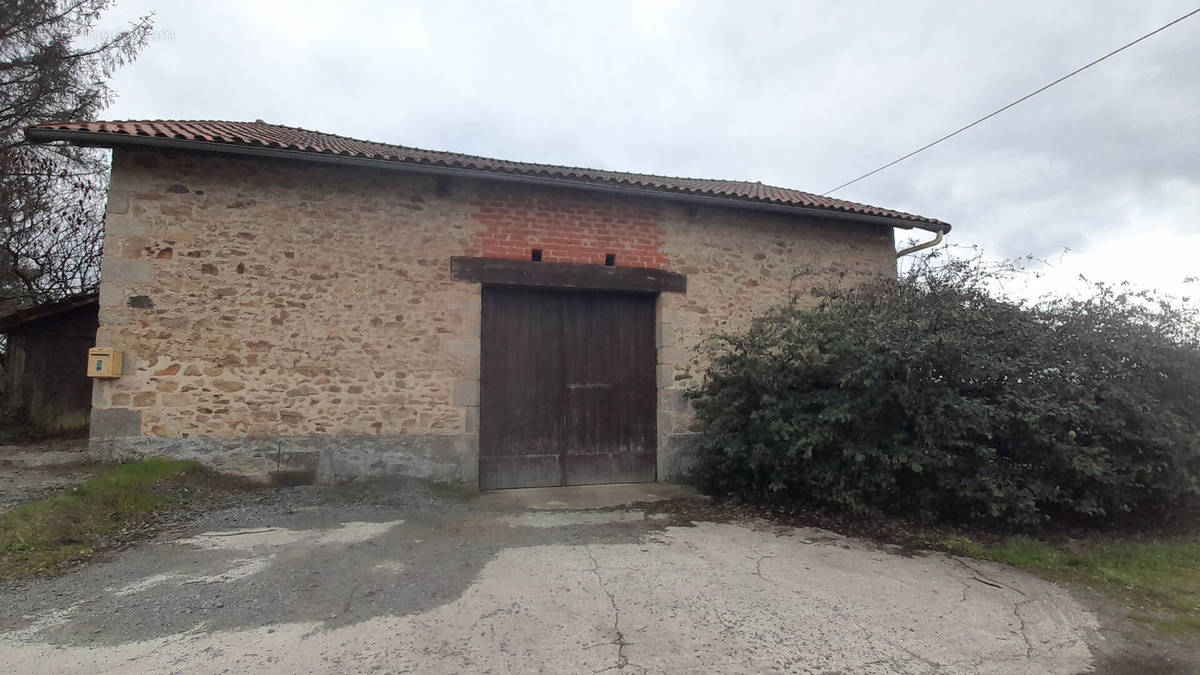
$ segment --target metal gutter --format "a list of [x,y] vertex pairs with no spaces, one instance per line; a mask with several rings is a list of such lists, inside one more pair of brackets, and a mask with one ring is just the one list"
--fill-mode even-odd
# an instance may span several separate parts
[[796,214],[874,224],[906,229],[918,229],[945,234],[952,228],[949,223],[924,223],[896,218],[781,204],[615,185],[586,181],[423,164],[399,161],[275,148],[149,136],[52,129],[30,128],[25,130],[26,139],[34,142],[65,141],[79,145],[115,148],[121,146],[144,146],[241,155],[403,171],[436,175],[502,181],[543,186],[565,187],[714,206]]
[[936,232],[936,235],[934,239],[926,242],[903,249],[896,253],[896,258],[898,259],[907,255],[936,246],[942,242],[944,236],[944,232]]

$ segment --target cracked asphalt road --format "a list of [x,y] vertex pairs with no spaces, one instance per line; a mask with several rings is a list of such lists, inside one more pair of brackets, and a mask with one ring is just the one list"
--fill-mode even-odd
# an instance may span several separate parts
[[1012,569],[939,554],[904,556],[823,531],[755,522],[692,522],[672,516],[672,509],[534,510],[493,502],[428,499],[388,504],[331,503],[297,487],[276,500],[215,510],[171,534],[61,577],[0,589],[0,651],[9,672],[573,672],[842,672],[865,673],[1000,672],[1073,673],[1088,670],[1097,621],[1062,589]]

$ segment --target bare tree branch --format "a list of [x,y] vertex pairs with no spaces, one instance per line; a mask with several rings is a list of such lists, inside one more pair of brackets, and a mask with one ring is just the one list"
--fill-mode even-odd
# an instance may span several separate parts
[[151,16],[144,17],[123,30],[96,37],[95,28],[113,0],[3,0],[0,12],[0,312],[94,289],[98,283],[108,159],[104,151],[60,145],[33,145],[24,140],[23,128],[38,123],[93,118],[112,101],[113,93],[106,82],[117,68],[132,61],[147,42],[152,27]]

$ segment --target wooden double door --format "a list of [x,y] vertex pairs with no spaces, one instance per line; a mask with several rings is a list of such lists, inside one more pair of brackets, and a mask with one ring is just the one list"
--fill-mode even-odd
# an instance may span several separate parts
[[482,301],[480,396],[480,487],[484,489],[648,481],[656,480],[656,405],[654,313],[654,294],[555,290],[484,285]]

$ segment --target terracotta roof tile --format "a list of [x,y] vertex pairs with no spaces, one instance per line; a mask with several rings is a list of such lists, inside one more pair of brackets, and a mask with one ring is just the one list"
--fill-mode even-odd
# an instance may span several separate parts
[[34,141],[61,140],[83,142],[79,134],[93,135],[86,143],[105,145],[95,135],[112,135],[111,145],[120,145],[122,136],[207,142],[214,144],[269,148],[319,154],[380,160],[409,164],[444,167],[489,173],[500,173],[603,185],[627,186],[653,192],[693,195],[745,202],[807,208],[895,220],[897,226],[949,231],[949,225],[939,220],[888,209],[752,182],[672,177],[530,163],[495,159],[450,152],[434,151],[362,140],[286,126],[256,122],[150,120],[146,121],[100,121],[39,124],[26,129],[27,136]]

